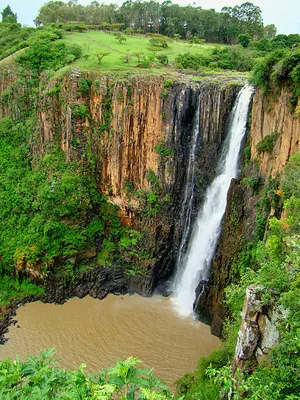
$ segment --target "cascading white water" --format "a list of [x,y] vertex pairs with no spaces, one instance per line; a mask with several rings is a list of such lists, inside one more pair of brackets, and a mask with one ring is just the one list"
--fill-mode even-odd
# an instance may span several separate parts
[[186,185],[185,188],[184,199],[182,205],[182,213],[184,216],[184,227],[180,246],[177,261],[178,265],[182,260],[183,256],[183,251],[190,231],[192,219],[192,211],[194,195],[195,177],[195,163],[197,146],[198,142],[200,123],[200,99],[198,99],[198,104],[195,118],[194,123],[192,135],[192,143],[189,155],[188,164]]
[[175,280],[174,300],[178,312],[182,315],[187,315],[192,314],[196,288],[200,280],[208,278],[210,265],[214,254],[221,228],[222,219],[225,212],[227,195],[231,180],[237,176],[238,170],[238,163],[241,144],[246,131],[249,105],[253,91],[252,87],[246,85],[241,90],[238,95],[231,113],[228,133],[218,166],[217,175],[207,190],[203,206],[199,212],[194,226],[187,253],[181,265],[177,265],[177,273]]

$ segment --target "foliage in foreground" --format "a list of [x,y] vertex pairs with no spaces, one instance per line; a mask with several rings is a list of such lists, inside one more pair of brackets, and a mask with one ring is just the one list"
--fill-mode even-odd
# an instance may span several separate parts
[[56,361],[53,357],[54,352],[52,348],[41,352],[37,357],[33,356],[28,357],[26,361],[22,362],[17,358],[15,361],[8,360],[0,361],[0,399],[44,400],[57,399],[82,400],[86,399],[95,400],[107,400],[111,399],[134,400],[169,400],[171,397],[168,387],[152,374],[152,370],[145,369],[141,369],[137,367],[141,361],[136,358],[130,357],[123,362],[117,360],[116,366],[100,371],[96,374],[89,375],[84,373],[85,364],[82,364],[78,370],[72,370],[60,369],[56,367]]

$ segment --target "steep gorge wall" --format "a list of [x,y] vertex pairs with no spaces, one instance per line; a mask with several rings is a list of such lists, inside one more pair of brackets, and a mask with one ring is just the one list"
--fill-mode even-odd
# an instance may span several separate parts
[[[89,148],[97,164],[96,171],[99,190],[106,194],[109,201],[118,206],[124,223],[131,225],[138,230],[148,229],[148,245],[151,255],[151,260],[147,260],[144,269],[148,276],[138,291],[149,293],[159,281],[164,280],[171,274],[176,263],[177,253],[183,229],[180,212],[185,186],[188,155],[191,145],[191,135],[199,96],[201,104],[200,122],[202,134],[197,163],[198,167],[198,204],[213,174],[217,161],[217,155],[226,130],[226,121],[239,85],[231,86],[208,83],[176,82],[167,80],[169,87],[165,87],[165,77],[152,77],[148,79],[136,77],[119,82],[107,77],[91,78],[92,83],[90,92],[83,97],[79,93],[80,77],[71,75],[65,83],[63,96],[66,100],[66,114],[61,124],[61,145],[65,152],[68,160],[89,157],[82,151],[85,142],[89,143]],[[157,193],[157,186],[161,200],[157,212],[145,215],[144,205],[139,193]],[[43,129],[42,138],[52,138],[56,131],[49,123],[54,118],[48,109],[46,113],[41,113],[41,121],[48,120],[48,129]],[[74,101],[78,104],[85,104],[90,115],[83,118],[79,116],[71,117],[74,112]]]
[[[277,173],[280,173],[288,160],[292,156],[300,149],[300,120],[291,111],[289,103],[289,93],[283,88],[279,97],[275,98],[270,95],[264,95],[259,89],[254,95],[250,118],[247,148],[251,150],[251,158],[245,167],[240,179],[232,182],[227,198],[227,206],[222,231],[212,265],[212,273],[208,285],[204,290],[204,294],[199,301],[197,311],[201,319],[210,322],[213,334],[221,335],[223,322],[227,314],[224,304],[224,290],[232,282],[236,282],[237,277],[235,268],[238,261],[239,254],[246,248],[247,244],[257,239],[257,204],[262,194],[262,190],[270,177],[275,177]],[[275,133],[279,134],[271,152],[264,151],[259,153],[257,146],[265,137]],[[257,191],[247,185],[245,181],[259,177],[261,184],[261,190]],[[198,292],[203,291],[203,286],[200,282]],[[270,214],[274,215],[275,210],[271,209]]]
[[[196,180],[196,194],[193,209],[195,215],[208,184],[214,176],[219,151],[226,132],[226,121],[241,82],[212,81],[194,82],[182,76],[176,78],[151,75],[146,77],[134,76],[112,77],[73,70],[60,77],[50,79],[42,76],[37,95],[33,102],[30,87],[26,86],[26,79],[17,81],[13,71],[1,72],[0,87],[5,99],[1,108],[2,115],[17,117],[26,109],[34,109],[37,122],[36,140],[31,147],[41,158],[53,144],[59,144],[66,156],[67,162],[78,161],[88,170],[93,164],[99,191],[106,194],[108,201],[117,205],[122,221],[140,231],[147,231],[147,248],[151,255],[143,264],[143,276],[135,286],[135,290],[144,294],[150,294],[154,287],[173,273],[183,229],[182,208],[183,195],[186,183],[186,172],[196,112],[200,100],[200,131],[197,156]],[[154,206],[148,200],[153,194],[158,199]]]

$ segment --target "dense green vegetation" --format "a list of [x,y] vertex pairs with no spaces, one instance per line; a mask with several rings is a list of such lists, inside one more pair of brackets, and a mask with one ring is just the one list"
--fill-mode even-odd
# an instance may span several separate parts
[[30,153],[30,147],[35,139],[34,126],[31,120],[16,124],[11,118],[3,118],[0,122],[0,151],[1,167],[0,184],[2,189],[0,198],[1,226],[0,244],[1,248],[1,274],[9,274],[14,277],[17,272],[20,276],[26,275],[37,277],[45,276],[50,273],[55,273],[55,268],[64,264],[64,271],[69,273],[71,277],[82,266],[75,261],[85,249],[94,249],[97,242],[102,243],[101,248],[107,255],[106,263],[109,264],[118,253],[123,253],[118,262],[128,266],[131,272],[142,267],[138,261],[148,256],[140,246],[143,235],[128,227],[123,227],[119,218],[117,207],[107,203],[105,197],[98,192],[92,163],[86,173],[86,167],[79,163],[67,163],[63,154],[59,147],[53,146],[41,160]]
[[1,265],[2,271],[11,271],[15,267],[21,271],[28,268],[45,272],[52,268],[55,259],[59,257],[71,258],[81,251],[94,240],[95,236],[104,230],[102,223],[96,219],[96,210],[93,217],[90,211],[100,206],[101,198],[91,180],[88,176],[83,177],[80,166],[70,165],[65,162],[62,153],[57,149],[52,149],[42,160],[34,159],[29,150],[33,127],[21,123],[15,124],[10,118],[5,118],[0,121],[1,185],[2,189],[0,202],[1,218]]
[[216,70],[220,69],[227,70],[235,70],[243,72],[251,70],[253,66],[254,62],[251,56],[251,51],[247,51],[238,46],[231,46],[233,47],[215,48],[211,50],[213,51],[207,52],[204,55],[198,52],[194,54],[187,52],[180,54],[176,57],[176,63],[178,67],[185,69],[191,69],[197,71],[201,71],[205,66],[209,70]]
[[[30,283],[26,280],[23,280],[22,283],[18,281],[12,279],[8,276],[4,276],[3,278],[0,278],[0,285],[1,289],[0,294],[0,308],[5,309],[5,306],[15,301],[21,301],[28,296],[35,296],[37,297],[43,293],[43,289],[39,287],[32,283]],[[0,321],[2,317],[0,313]]]
[[58,399],[83,400],[83,399],[98,400],[122,399],[123,400],[167,400],[171,398],[168,388],[153,375],[152,370],[142,369],[137,367],[140,362],[138,359],[130,357],[123,362],[118,361],[115,366],[91,375],[84,374],[85,364],[82,364],[78,370],[70,370],[60,369],[56,366],[57,362],[53,357],[53,349],[45,351],[42,351],[38,357],[31,356],[26,361],[22,362],[18,359],[13,362],[9,360],[4,361],[0,361],[0,395],[1,399],[43,400]]
[[269,53],[255,64],[251,76],[251,82],[256,86],[261,88],[266,92],[273,92],[278,93],[278,90],[284,87],[288,87],[292,92],[290,100],[292,106],[296,108],[300,94],[300,48],[298,44],[292,49],[280,48]]
[[1,22],[0,25],[0,59],[4,58],[25,47],[27,44],[26,40],[35,32],[35,29],[30,27],[21,27],[21,25],[16,23],[9,23]]

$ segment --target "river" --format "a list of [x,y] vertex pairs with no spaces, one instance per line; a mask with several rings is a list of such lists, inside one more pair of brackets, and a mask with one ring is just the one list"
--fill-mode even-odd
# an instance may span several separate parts
[[16,317],[18,322],[15,326],[11,326],[7,335],[9,339],[5,345],[0,347],[0,358],[4,359],[8,357],[14,358],[18,354],[23,361],[29,354],[37,354],[42,349],[55,346],[60,366],[73,369],[78,368],[82,362],[86,363],[88,372],[94,371],[111,366],[119,359],[123,360],[130,356],[136,356],[143,361],[143,367],[156,368],[153,373],[170,384],[186,373],[196,369],[199,358],[207,355],[220,345],[220,339],[210,334],[210,328],[191,317],[182,318],[175,312],[170,298],[164,298],[157,295],[147,299],[137,295],[130,295],[120,296],[109,295],[102,301],[88,297],[82,299],[75,298],[68,300],[64,305],[45,304],[41,302],[29,303],[19,308]]

